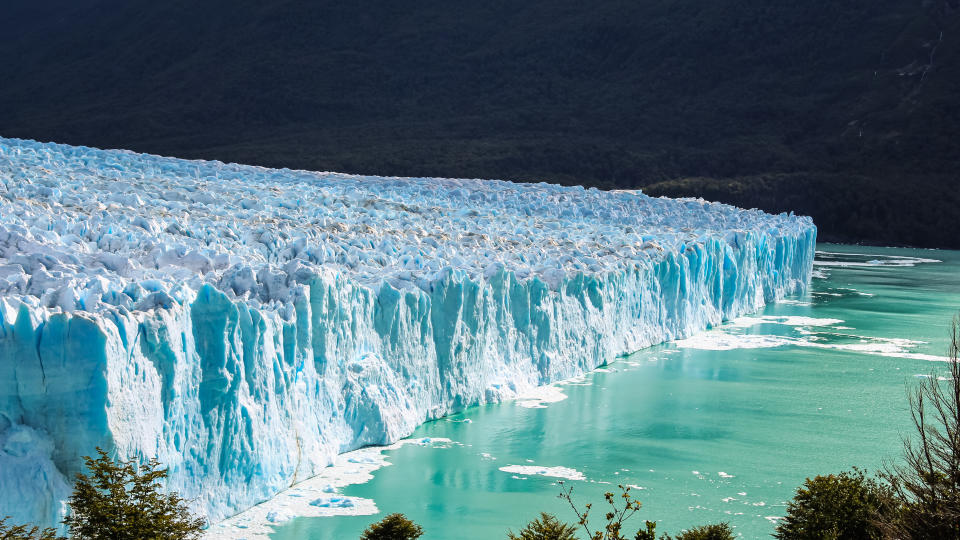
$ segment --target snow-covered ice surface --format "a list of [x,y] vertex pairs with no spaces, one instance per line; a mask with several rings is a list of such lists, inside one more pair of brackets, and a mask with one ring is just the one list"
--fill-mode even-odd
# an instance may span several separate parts
[[321,473],[341,452],[398,441],[422,422],[474,405],[516,397],[537,386],[582,374],[620,355],[720,324],[806,287],[811,276],[816,230],[809,218],[750,211],[700,201],[649,198],[641,193],[495,181],[372,177],[259,168],[0,138],[0,507],[16,521],[54,524],[59,518],[69,479],[98,445],[120,456],[157,457],[170,468],[169,484],[214,522],[266,500],[294,484]]

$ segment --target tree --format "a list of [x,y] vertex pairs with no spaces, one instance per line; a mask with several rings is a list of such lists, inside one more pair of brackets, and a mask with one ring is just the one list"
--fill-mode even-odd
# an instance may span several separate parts
[[41,529],[37,526],[19,525],[13,525],[6,523],[10,516],[0,519],[0,540],[64,540],[56,535],[56,531],[51,528],[47,528]]
[[120,540],[184,540],[198,538],[203,530],[204,521],[190,514],[183,499],[176,493],[161,494],[161,482],[167,475],[167,469],[160,469],[160,461],[153,459],[139,466],[135,460],[115,462],[101,449],[97,447],[98,458],[84,457],[90,475],[77,473],[74,490],[68,501],[71,509],[70,514],[63,522],[69,528],[72,538],[79,540],[97,540],[101,539]]
[[536,519],[525,526],[517,536],[512,531],[508,532],[508,540],[576,540],[575,528],[565,523],[561,522],[554,516],[541,511],[540,518]]
[[379,522],[370,525],[362,534],[359,540],[413,540],[422,536],[423,530],[420,526],[410,520],[400,513],[395,513],[387,516]]
[[960,315],[952,323],[947,377],[940,377],[935,371],[914,389],[910,397],[911,412],[915,431],[915,439],[903,438],[905,463],[889,466],[882,475],[891,485],[895,495],[905,503],[901,512],[883,521],[884,530],[891,536],[901,538],[927,538],[960,539]]
[[[611,509],[605,514],[606,524],[603,529],[592,530],[589,525],[589,514],[592,508],[591,502],[586,504],[582,513],[572,499],[573,487],[562,489],[559,497],[568,502],[578,518],[578,525],[584,529],[588,536],[589,540],[627,540],[622,532],[624,523],[639,511],[642,505],[639,501],[634,499],[630,493],[631,487],[618,486],[622,493],[618,496],[623,500],[624,507],[618,508],[615,494],[611,492],[605,493],[604,497]],[[655,540],[656,536],[655,530],[656,522],[645,521],[645,529],[640,529],[634,536],[634,540]],[[559,482],[562,488],[564,482]]]
[[[695,527],[681,533],[671,540],[735,540],[735,536],[731,527],[728,523],[723,522],[718,524],[713,524]],[[670,540],[670,536],[665,536],[664,540]]]
[[782,540],[796,540],[814,538],[826,538],[840,540],[855,540],[881,538],[881,532],[876,523],[879,516],[889,514],[896,505],[891,492],[887,487],[865,476],[861,470],[855,468],[850,472],[843,472],[806,480],[787,507],[786,515],[777,526],[774,536]]

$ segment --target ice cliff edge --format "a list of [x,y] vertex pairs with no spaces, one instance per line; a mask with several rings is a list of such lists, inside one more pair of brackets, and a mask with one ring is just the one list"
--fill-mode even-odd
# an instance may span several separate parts
[[257,503],[326,466],[335,454],[365,445],[393,442],[427,420],[473,405],[505,399],[526,388],[583,373],[623,353],[694,332],[804,289],[811,275],[816,229],[809,218],[765,213],[696,200],[653,199],[640,193],[496,181],[373,177],[269,169],[0,138],[0,515],[48,525],[59,521],[70,480],[97,445],[123,456],[157,457],[171,469],[169,486],[194,502],[214,522]]

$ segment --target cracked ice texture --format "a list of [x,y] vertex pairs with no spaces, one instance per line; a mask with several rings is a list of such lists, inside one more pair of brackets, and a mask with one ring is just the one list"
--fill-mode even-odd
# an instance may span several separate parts
[[120,456],[157,457],[170,468],[169,484],[213,521],[236,513],[319,471],[335,454],[366,445],[392,443],[426,421],[472,405],[500,401],[530,387],[584,373],[620,355],[704,329],[806,288],[811,273],[816,230],[810,218],[765,213],[696,200],[656,199],[639,193],[483,180],[372,177],[271,169],[0,138],[0,508],[17,520],[53,524],[60,516],[66,483],[98,445]]

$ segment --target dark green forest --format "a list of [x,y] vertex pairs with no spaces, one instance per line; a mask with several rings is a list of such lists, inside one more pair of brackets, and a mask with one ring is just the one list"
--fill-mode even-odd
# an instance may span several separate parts
[[813,215],[822,239],[960,248],[960,227],[951,215],[960,203],[956,170],[960,160],[960,0],[782,0],[484,1],[359,2],[255,1],[41,0],[6,4],[0,23],[0,135],[270,166],[384,175],[475,177],[642,189],[651,195],[698,196],[744,206]]

